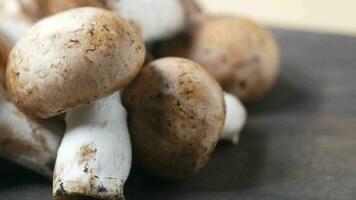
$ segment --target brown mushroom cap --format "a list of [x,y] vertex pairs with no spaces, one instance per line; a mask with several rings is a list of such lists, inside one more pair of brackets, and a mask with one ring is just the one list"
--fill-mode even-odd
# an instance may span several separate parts
[[0,84],[3,84],[4,82],[5,72],[6,64],[8,56],[9,51],[6,44],[5,45],[5,41],[3,40],[1,36],[0,37]]
[[225,114],[225,107],[222,90],[217,82],[201,67],[197,64],[189,60],[171,57],[157,60],[145,66],[134,81],[123,91],[123,103],[126,107],[128,111],[128,123],[132,141],[134,154],[147,172],[161,178],[171,180],[180,180],[185,179],[191,176],[206,164],[218,140],[224,126]]
[[160,43],[157,49],[158,57],[171,56],[179,56],[191,59],[199,63],[211,74],[215,77],[225,90],[239,97],[245,101],[255,100],[265,95],[274,83],[279,71],[279,53],[278,46],[271,34],[260,26],[248,19],[240,17],[210,16],[206,16],[204,20],[200,19],[192,26],[190,30],[174,39]]
[[104,97],[128,85],[140,70],[145,58],[145,48],[142,39],[132,26],[112,12],[97,8],[78,8],[61,13],[45,19],[33,26],[25,37],[18,42],[11,52],[6,72],[6,82],[10,97],[22,110],[29,114],[33,114],[41,118],[45,118],[57,115],[70,109]]

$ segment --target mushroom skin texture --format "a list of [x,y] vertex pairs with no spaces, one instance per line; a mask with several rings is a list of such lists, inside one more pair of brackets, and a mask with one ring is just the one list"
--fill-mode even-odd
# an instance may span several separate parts
[[29,18],[27,18],[25,14],[22,11],[20,4],[15,0],[7,0],[5,1],[0,1],[0,33],[4,38],[6,42],[6,43],[9,47],[13,47],[16,42],[25,34],[30,27],[31,27],[32,23]]
[[200,169],[206,165],[218,141],[223,129],[225,117],[225,107],[222,90],[216,80],[209,75],[204,69],[194,62],[185,59],[169,57],[171,58],[163,58],[152,62],[144,67],[136,78],[123,92],[123,103],[128,111],[128,123],[132,141],[134,154],[143,168],[150,174],[163,179],[176,181],[186,179],[192,176]]
[[127,86],[134,78],[141,68],[145,59],[145,47],[142,39],[134,27],[114,13],[103,9],[85,7],[62,12],[44,19],[33,26],[25,37],[20,40],[11,51],[6,73],[7,86],[11,97],[18,107],[30,114],[43,118],[54,116],[67,111],[66,119],[67,129],[62,142],[58,150],[57,159],[54,172],[53,193],[56,199],[90,198],[107,199],[123,199],[123,188],[131,167],[131,146],[126,119],[126,112],[120,101],[120,90]]
[[226,115],[224,129],[223,134],[220,138],[220,140],[225,141],[231,142],[233,144],[237,144],[239,140],[239,137],[240,133],[246,122],[247,116],[247,112],[244,106],[243,105],[236,96],[233,95],[228,93],[224,93],[224,99],[226,107]]
[[272,86],[276,79],[279,71],[279,64],[280,62],[278,45],[272,35],[262,27],[249,19],[241,17],[213,16],[205,16],[198,19],[182,34],[173,39],[162,42],[156,45],[155,50],[158,57],[173,56],[178,56],[187,58],[195,61],[201,65],[218,80],[224,90],[235,95],[245,102],[254,101],[264,96]]
[[17,108],[7,97],[6,91],[4,87],[4,71],[8,54],[8,50],[3,39],[0,36],[0,116],[0,155],[1,157],[12,161],[48,177],[52,177],[53,170],[56,153],[60,143],[61,138],[64,132],[64,124],[54,120],[48,121],[41,121],[29,118],[17,109]]
[[[50,15],[73,8],[87,6],[99,7],[108,9],[114,11],[122,17],[136,24],[141,30],[143,38],[145,42],[150,42],[161,39],[170,37],[176,34],[184,28],[185,20],[185,12],[180,0],[119,0],[121,1],[115,0],[47,0],[46,6],[36,6],[39,8],[43,8],[36,11],[42,15]],[[23,3],[23,7],[30,7]],[[39,2],[38,0],[32,2]]]

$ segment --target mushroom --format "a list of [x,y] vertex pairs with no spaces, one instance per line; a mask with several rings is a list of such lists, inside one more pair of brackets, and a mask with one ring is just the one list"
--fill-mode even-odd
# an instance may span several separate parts
[[171,180],[183,180],[189,178],[200,169],[205,166],[219,139],[224,127],[225,113],[224,95],[219,85],[214,78],[209,75],[202,67],[192,61],[181,58],[168,57],[156,60],[145,66],[134,81],[123,91],[123,102],[128,111],[128,123],[133,145],[134,153],[145,170],[151,174],[164,179]]
[[32,23],[22,12],[22,10],[20,4],[15,0],[7,0],[5,1],[0,1],[0,34],[4,37],[6,41],[8,46],[11,47],[25,34],[30,27],[31,27]]
[[279,52],[277,43],[269,32],[251,20],[241,17],[211,16],[199,16],[186,32],[175,38],[161,43],[157,45],[155,51],[158,57],[173,56],[185,57],[195,61],[200,64],[219,81],[224,90],[238,97],[245,102],[257,100],[266,94],[275,81],[279,71]]
[[52,175],[57,149],[61,140],[61,136],[64,131],[64,125],[55,121],[47,121],[47,122],[31,119],[17,109],[15,105],[8,99],[4,86],[2,73],[4,70],[8,51],[7,50],[4,41],[0,38],[0,67],[1,71],[0,82],[0,156],[40,173],[50,178]]
[[[144,41],[146,42],[150,42],[161,39],[170,37],[176,34],[184,28],[185,19],[184,10],[180,0],[119,0],[121,1],[113,0],[47,0],[45,5],[42,0],[31,0],[31,4],[25,3],[29,0],[22,0],[22,4],[25,10],[29,10],[28,13],[32,16],[38,16],[49,15],[72,8],[84,6],[92,6],[105,8],[114,11],[122,17],[136,24],[141,29]],[[37,11],[38,14],[32,14]],[[35,8],[37,9],[30,9]]]
[[123,197],[123,186],[128,176],[131,165],[131,144],[127,127],[125,108],[121,104],[120,91],[131,82],[141,68],[145,58],[145,47],[139,34],[130,24],[112,12],[97,8],[86,7],[69,10],[44,19],[33,26],[25,37],[20,40],[12,50],[6,73],[7,85],[11,99],[26,113],[32,113],[41,118],[51,117],[67,111],[65,119],[67,127],[63,140],[59,148],[54,172],[53,189],[53,195],[59,199],[70,199],[80,197],[87,197],[103,199],[119,199]]

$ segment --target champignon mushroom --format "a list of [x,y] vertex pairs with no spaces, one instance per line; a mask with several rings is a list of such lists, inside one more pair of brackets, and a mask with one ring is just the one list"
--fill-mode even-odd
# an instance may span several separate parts
[[56,198],[71,199],[78,196],[105,199],[119,199],[123,197],[123,186],[128,176],[131,164],[131,145],[126,122],[126,112],[120,101],[120,90],[130,83],[142,67],[145,57],[145,47],[140,36],[130,24],[112,12],[97,8],[88,7],[69,10],[44,19],[33,26],[25,37],[20,40],[12,50],[6,73],[7,85],[11,99],[25,112],[43,118],[54,116],[67,111],[66,117],[67,129],[65,135],[58,151],[54,174],[53,193]]
[[8,51],[4,42],[0,36],[0,115],[0,156],[14,162],[48,177],[52,177],[53,168],[57,150],[64,130],[63,124],[57,123],[40,121],[29,118],[19,111],[13,103],[8,98],[4,86],[3,72],[4,72]]
[[7,0],[5,1],[0,1],[0,34],[4,37],[6,41],[8,46],[11,47],[25,34],[32,24],[31,22],[22,12],[20,4],[15,0]]
[[260,98],[265,95],[275,81],[279,70],[279,50],[276,42],[270,33],[254,22],[248,19],[240,17],[210,16],[206,16],[198,18],[185,33],[171,40],[165,41],[157,45],[155,50],[158,57],[173,56],[185,57],[193,60],[202,65],[208,72],[214,76],[226,91],[233,94],[238,97],[243,101],[253,101]]
[[[121,1],[113,0],[47,0],[46,6],[33,6],[33,4],[40,4],[38,0],[32,0],[32,3],[29,5],[25,3],[22,4],[25,10],[30,10],[31,7],[35,7],[40,9],[36,9],[40,16],[48,14],[48,15],[52,14],[76,7],[89,6],[102,7],[113,11],[117,13],[122,17],[133,22],[141,29],[144,41],[149,42],[173,36],[183,29],[185,21],[184,10],[180,0],[119,0]],[[32,11],[29,14],[36,16]]]
[[152,62],[144,67],[136,78],[123,92],[123,102],[128,111],[128,123],[133,145],[134,154],[140,163],[147,172],[161,178],[169,180],[181,180],[186,179],[194,174],[200,169],[205,166],[218,141],[224,127],[225,113],[225,107],[223,93],[218,83],[204,69],[194,62],[185,59],[169,57],[157,60]]

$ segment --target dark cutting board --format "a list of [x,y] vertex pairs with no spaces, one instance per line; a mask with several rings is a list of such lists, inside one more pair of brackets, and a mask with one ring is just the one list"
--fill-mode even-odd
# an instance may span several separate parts
[[[247,125],[242,133],[240,142],[238,146],[232,146],[224,144],[219,145],[207,167],[188,182],[177,184],[164,183],[146,176],[139,169],[133,169],[126,188],[126,196],[128,200],[231,200],[235,199],[246,200],[356,200],[356,38],[321,34],[289,31],[275,30],[274,32],[281,45],[283,54],[282,70],[280,78],[275,87],[268,96],[259,102],[248,106],[249,116]],[[44,200],[51,199],[51,183],[47,180],[5,161],[0,161],[0,200]]]

